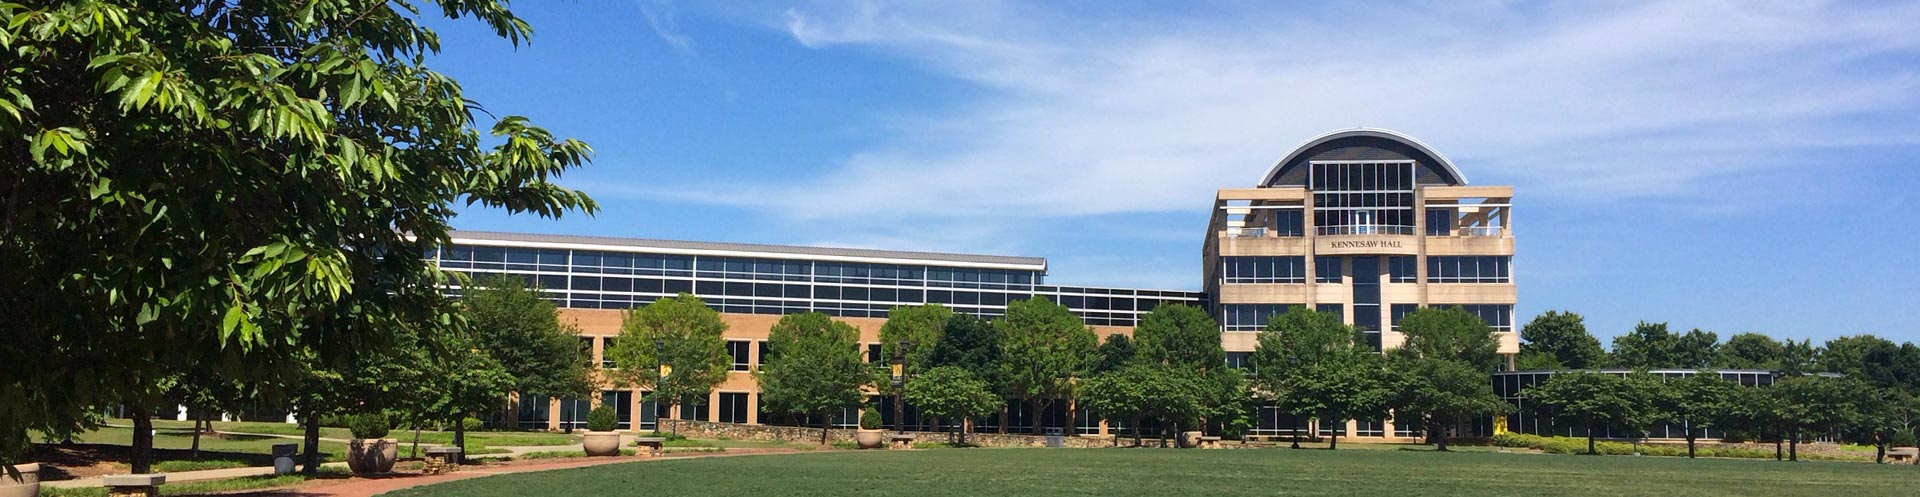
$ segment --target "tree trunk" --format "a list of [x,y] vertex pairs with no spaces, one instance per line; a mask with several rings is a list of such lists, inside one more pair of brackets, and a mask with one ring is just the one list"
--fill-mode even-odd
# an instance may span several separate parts
[[1796,427],[1789,435],[1789,443],[1788,447],[1789,461],[1797,462],[1797,446],[1799,442],[1799,431]]
[[1300,435],[1300,428],[1297,424],[1291,431],[1291,449],[1299,449]]
[[133,422],[133,435],[130,465],[132,474],[151,474],[153,437],[152,414],[145,406],[137,406],[128,410]]
[[1783,459],[1783,454],[1782,441],[1784,438],[1783,434],[1776,433],[1776,440],[1775,444],[1776,450],[1776,461],[1779,461]]
[[1336,429],[1330,437],[1329,440],[1329,450],[1337,450],[1337,441],[1341,430]]
[[318,471],[322,460],[319,449],[320,428],[319,424],[320,416],[316,413],[308,412],[305,417],[305,433],[303,438],[305,463],[303,467],[303,472],[306,476],[313,477],[318,476]]
[[1007,434],[1007,426],[1009,423],[1009,415],[1007,407],[1003,405],[1000,410],[999,415],[999,421],[997,431],[1000,434]]
[[455,417],[461,421],[456,422],[454,432],[453,445],[460,449],[459,457],[463,462],[466,458],[466,455],[464,435],[465,435],[464,422],[465,416],[462,414]]
[[419,455],[418,451],[421,435],[421,428],[417,423],[415,426],[415,437],[412,444],[411,457],[417,458]]
[[1597,455],[1595,435],[1594,434],[1594,427],[1589,427],[1587,439],[1588,445],[1588,455]]
[[831,423],[831,414],[823,416],[822,426],[821,445],[826,445],[828,442],[828,433]]
[[1037,399],[1030,399],[1030,404],[1034,409],[1031,423],[1032,435],[1044,435],[1044,423],[1045,407],[1050,406],[1051,402],[1042,403]]
[[[190,451],[190,457],[194,460],[199,460],[200,443],[202,432],[202,424],[204,420],[204,412],[190,415],[193,419],[193,436]],[[206,422],[209,426],[211,422]]]
[[1695,449],[1696,443],[1696,436],[1690,429],[1687,434],[1688,454],[1688,458],[1696,458],[1696,453]]
[[1447,446],[1447,441],[1448,435],[1446,431],[1448,428],[1441,427],[1430,430],[1435,435],[1437,447],[1435,451],[1442,452],[1450,451]]
[[956,425],[955,429],[958,433],[957,441],[959,445],[964,446],[966,445],[966,434],[969,428],[970,422],[970,418],[962,417]]

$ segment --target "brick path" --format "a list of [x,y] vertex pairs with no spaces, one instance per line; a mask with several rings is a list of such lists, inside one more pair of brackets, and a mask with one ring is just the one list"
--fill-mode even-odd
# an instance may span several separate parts
[[302,487],[231,494],[226,495],[252,497],[369,497],[400,489],[464,479],[493,475],[555,470],[611,464],[706,457],[727,457],[802,452],[791,449],[756,449],[734,448],[727,452],[672,455],[655,459],[645,459],[630,457],[569,459],[562,461],[492,466],[464,466],[460,472],[438,475],[402,475],[378,478],[354,478],[343,481],[316,481]]

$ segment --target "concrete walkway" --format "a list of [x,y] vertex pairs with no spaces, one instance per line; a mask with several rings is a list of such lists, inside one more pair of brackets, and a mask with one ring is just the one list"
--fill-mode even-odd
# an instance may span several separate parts
[[652,458],[621,457],[572,459],[547,463],[538,463],[464,469],[455,473],[436,475],[399,475],[377,478],[358,478],[337,482],[325,482],[299,487],[227,494],[231,496],[260,497],[373,497],[384,493],[407,488],[486,476],[567,469],[612,464],[646,462],[676,459],[749,456],[806,452],[793,449],[728,449],[736,452],[708,453],[691,453]]

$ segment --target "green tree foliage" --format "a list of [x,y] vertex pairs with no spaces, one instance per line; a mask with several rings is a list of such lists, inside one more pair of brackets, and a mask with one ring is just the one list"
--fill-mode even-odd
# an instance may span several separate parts
[[1854,378],[1843,380],[1843,388],[1852,400],[1851,404],[1854,409],[1838,427],[1843,437],[1847,441],[1872,445],[1876,448],[1876,462],[1884,462],[1888,446],[1903,434],[1912,435],[1915,419],[1920,417],[1920,408],[1913,394],[1909,390],[1879,386],[1870,381]]
[[1486,372],[1492,372],[1499,366],[1498,345],[1492,335],[1492,330],[1481,318],[1458,307],[1450,308],[1421,308],[1402,317],[1400,328],[1407,340],[1399,350],[1412,357],[1455,361]]
[[1795,376],[1817,371],[1820,349],[1812,344],[1810,339],[1804,339],[1798,342],[1788,339],[1783,344],[1780,357],[1777,366],[1777,371],[1786,376]]
[[[1300,417],[1311,417],[1338,422],[1350,419],[1378,420],[1384,418],[1391,393],[1388,388],[1381,356],[1359,341],[1357,330],[1340,322],[1339,316],[1296,306],[1284,314],[1273,317],[1260,335],[1253,359],[1255,369],[1254,382],[1264,394],[1272,396],[1282,410]],[[1297,433],[1293,445],[1298,448]]]
[[1397,394],[1388,405],[1396,414],[1395,423],[1405,422],[1425,430],[1436,445],[1437,450],[1446,451],[1448,439],[1454,428],[1475,416],[1503,414],[1510,407],[1495,394],[1485,371],[1467,362],[1436,357],[1425,357],[1396,351],[1389,355],[1391,384]]
[[1584,428],[1587,432],[1589,454],[1599,454],[1595,449],[1595,439],[1601,431],[1612,428],[1641,433],[1653,422],[1662,418],[1656,399],[1660,392],[1659,380],[1646,375],[1637,374],[1626,377],[1612,374],[1581,371],[1567,371],[1552,375],[1548,381],[1525,390],[1523,394],[1529,403],[1540,410],[1540,414],[1554,418],[1563,423]]
[[1708,367],[1715,361],[1718,344],[1716,333],[1695,329],[1683,334],[1676,334],[1669,331],[1666,323],[1651,323],[1643,321],[1637,324],[1633,332],[1614,338],[1611,366],[1633,369],[1667,369],[1671,368],[1692,369]]
[[[1143,418],[1160,420],[1164,426],[1191,425],[1203,414],[1202,383],[1191,370],[1144,362],[1135,362],[1120,369],[1094,375],[1086,379],[1080,387],[1078,401],[1083,409],[1090,409],[1110,420],[1132,420],[1137,428]],[[1141,430],[1135,429],[1135,446],[1140,445],[1142,435]]]
[[590,410],[587,416],[586,423],[586,429],[590,431],[604,432],[617,430],[619,419],[618,414],[614,407],[609,405],[601,405]]
[[1521,370],[1589,369],[1603,366],[1606,356],[1606,352],[1599,341],[1588,332],[1581,315],[1568,311],[1550,311],[1536,317],[1525,325],[1520,332],[1522,343],[1519,361]]
[[1717,351],[1714,366],[1719,368],[1771,370],[1778,369],[1784,356],[1782,343],[1762,333],[1739,333],[1731,337]]
[[889,310],[887,321],[879,331],[883,356],[890,359],[900,354],[900,345],[903,340],[911,343],[905,353],[906,364],[910,373],[917,373],[931,368],[931,358],[944,332],[944,328],[954,315],[951,309],[936,303],[914,306],[898,306]]
[[1137,355],[1137,348],[1128,335],[1115,333],[1107,336],[1097,349],[1099,360],[1091,371],[1097,373],[1118,370],[1134,360]]
[[1839,336],[1826,342],[1818,355],[1816,367],[1822,371],[1842,374],[1850,377],[1866,379],[1882,385],[1893,385],[1896,381],[1893,373],[1900,355],[1900,347],[1891,341],[1872,335]]
[[454,445],[465,448],[465,419],[495,407],[515,388],[515,376],[476,340],[474,334],[455,327],[435,328],[437,335],[417,356],[420,361],[415,366],[426,373],[419,376],[420,382],[414,385],[416,396],[408,421],[415,426],[433,422],[446,423],[455,426]]
[[1207,312],[1201,308],[1179,304],[1157,306],[1144,316],[1134,332],[1138,358],[1145,361],[1201,371],[1223,368],[1225,364],[1225,352],[1222,345],[1221,329]]
[[[305,2],[177,2],[163,6],[132,0],[80,0],[0,5],[0,46],[8,62],[0,73],[0,132],[11,144],[0,162],[4,215],[0,222],[0,264],[12,278],[0,293],[0,308],[9,309],[8,347],[0,348],[0,373],[14,388],[0,390],[0,462],[12,461],[25,446],[28,431],[69,432],[84,426],[92,406],[125,404],[142,434],[165,394],[164,377],[195,364],[215,365],[229,379],[284,386],[330,378],[346,357],[384,346],[393,328],[406,322],[444,323],[453,307],[439,294],[447,279],[422,255],[445,243],[456,201],[548,216],[597,209],[592,199],[548,181],[588,160],[591,149],[508,115],[494,123],[486,146],[473,118],[481,107],[465,98],[456,82],[425,65],[440,43],[421,13],[405,3],[320,0]],[[429,15],[475,20],[517,45],[532,32],[499,1],[430,1]],[[150,437],[136,436],[133,471],[148,472]]]
[[1661,393],[1655,396],[1656,408],[1673,421],[1687,428],[1684,437],[1688,442],[1688,458],[1695,457],[1697,438],[1707,429],[1720,425],[1729,404],[1734,398],[1734,390],[1740,386],[1721,378],[1719,374],[1710,370],[1701,370],[1690,376],[1666,382]]
[[1786,432],[1788,444],[1788,460],[1797,461],[1797,447],[1804,434],[1811,432],[1822,432],[1840,429],[1846,426],[1857,412],[1856,399],[1847,388],[1849,382],[1842,379],[1808,375],[1783,377],[1769,389],[1779,399],[1776,405],[1780,422]]
[[[1065,307],[1041,297],[1009,302],[1005,316],[993,322],[999,332],[1002,350],[999,372],[1007,395],[1031,401],[1035,412],[1044,412],[1050,403],[1071,395],[1074,378],[1085,374],[1098,359],[1095,334]],[[1042,416],[1033,416],[1033,430],[1037,433],[1042,431]]]
[[768,342],[770,357],[756,374],[763,411],[774,413],[821,416],[822,421],[822,444],[826,443],[826,432],[831,425],[831,413],[861,404],[862,398],[860,388],[872,379],[858,349],[858,330],[823,313],[809,312],[784,316],[770,329]]
[[559,322],[556,305],[541,297],[541,290],[527,286],[522,278],[502,275],[477,277],[464,293],[464,307],[468,322],[481,349],[504,366],[513,378],[513,390],[522,395],[541,396],[584,396],[593,390],[591,356],[583,357],[578,328]]
[[1000,392],[998,369],[1001,357],[1001,340],[1000,333],[991,322],[972,315],[954,314],[946,323],[941,340],[936,345],[928,360],[931,367],[952,366],[966,370],[989,384],[993,391]]
[[1002,405],[1002,400],[991,392],[986,382],[965,369],[954,366],[943,366],[929,369],[910,378],[907,382],[905,396],[906,400],[920,409],[923,414],[943,418],[960,419],[958,441],[964,445],[967,428],[965,420],[993,413]]
[[1774,442],[1776,446],[1776,459],[1784,458],[1784,450],[1781,445],[1785,437],[1786,426],[1782,417],[1782,405],[1783,399],[1772,386],[1740,387],[1734,389],[1718,421],[1725,429],[1754,435]]
[[605,354],[611,356],[617,369],[609,372],[624,384],[649,390],[659,405],[671,407],[690,397],[705,397],[726,378],[732,363],[723,335],[728,327],[717,313],[696,296],[682,293],[674,297],[662,299],[625,313],[619,338]]

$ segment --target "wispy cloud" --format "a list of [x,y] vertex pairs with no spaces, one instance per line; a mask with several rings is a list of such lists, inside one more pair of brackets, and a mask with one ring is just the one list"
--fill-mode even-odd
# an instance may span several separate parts
[[669,0],[634,0],[652,31],[663,41],[683,55],[690,56],[695,55],[695,47],[693,39],[685,34],[680,28],[678,23],[677,14]]

